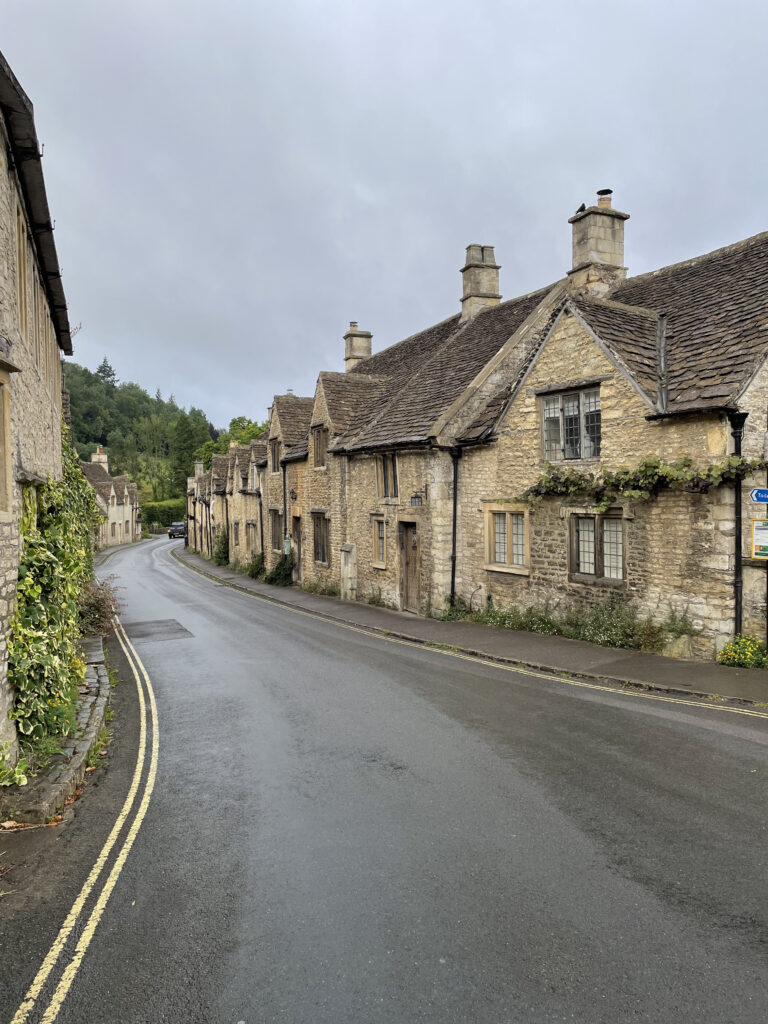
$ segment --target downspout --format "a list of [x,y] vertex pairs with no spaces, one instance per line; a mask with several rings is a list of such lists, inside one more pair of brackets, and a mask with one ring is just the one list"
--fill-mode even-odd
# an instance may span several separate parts
[[[742,632],[743,616],[743,578],[742,555],[742,479],[738,476],[734,482],[735,520],[734,555],[734,634],[738,635]],[[728,414],[734,445],[734,455],[741,458],[744,426],[748,413],[735,411]]]
[[284,461],[282,464],[282,478],[283,500],[283,521],[284,531],[283,538],[285,551],[285,541],[288,536],[287,511],[287,486],[286,482],[287,478],[286,473],[286,465]]
[[451,577],[450,594],[449,602],[451,607],[455,606],[456,590],[457,533],[458,475],[458,465],[463,451],[459,448],[455,447],[451,449],[451,455],[453,467],[452,521]]

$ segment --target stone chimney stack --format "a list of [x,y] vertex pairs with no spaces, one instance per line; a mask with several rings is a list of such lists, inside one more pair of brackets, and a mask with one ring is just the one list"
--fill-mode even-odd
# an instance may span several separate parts
[[588,207],[578,212],[568,220],[572,227],[573,266],[569,273],[571,290],[589,292],[599,297],[609,294],[626,277],[627,269],[624,265],[624,222],[630,216],[612,208],[612,189],[602,189],[598,191],[597,205]]
[[345,372],[349,372],[362,361],[371,357],[372,353],[372,333],[359,330],[357,322],[350,322],[350,328],[344,336],[345,346]]
[[102,445],[98,445],[96,451],[91,454],[91,462],[94,463],[101,464],[106,472],[108,472],[108,456],[104,451]]
[[201,461],[196,461],[194,465],[194,473],[195,479],[204,475],[204,463]]
[[501,299],[499,291],[499,266],[495,263],[494,246],[471,244],[466,248],[466,262],[461,271],[463,293],[461,303],[461,321],[469,320],[486,307],[498,305]]

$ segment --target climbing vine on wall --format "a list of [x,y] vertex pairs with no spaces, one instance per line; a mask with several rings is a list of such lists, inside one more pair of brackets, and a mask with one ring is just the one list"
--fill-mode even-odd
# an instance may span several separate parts
[[616,470],[602,469],[593,473],[569,467],[549,464],[539,480],[520,494],[516,500],[529,503],[548,497],[571,498],[589,503],[604,511],[619,499],[650,500],[662,490],[667,489],[699,493],[706,493],[712,488],[743,479],[765,468],[768,464],[764,459],[748,460],[740,456],[730,456],[721,462],[702,468],[693,468],[692,459],[686,457],[667,464],[656,457],[648,457],[633,469],[622,467]]
[[23,741],[33,745],[48,735],[67,735],[75,726],[77,687],[84,679],[84,665],[78,654],[78,598],[93,576],[93,536],[100,519],[93,492],[80,470],[76,454],[70,444],[67,428],[62,427],[62,480],[24,489],[20,529],[23,547],[17,586],[17,601],[9,639],[8,677],[14,692],[14,706],[9,717],[15,720]]

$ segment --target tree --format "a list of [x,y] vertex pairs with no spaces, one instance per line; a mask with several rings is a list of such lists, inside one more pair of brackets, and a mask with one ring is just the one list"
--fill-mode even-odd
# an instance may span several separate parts
[[105,355],[95,374],[98,378],[113,389],[118,385],[118,379],[113,368]]

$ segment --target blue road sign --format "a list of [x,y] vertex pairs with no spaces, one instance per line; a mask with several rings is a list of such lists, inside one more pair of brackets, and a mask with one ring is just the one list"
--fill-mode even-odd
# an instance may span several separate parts
[[750,501],[757,503],[768,503],[768,488],[755,488],[750,491]]

